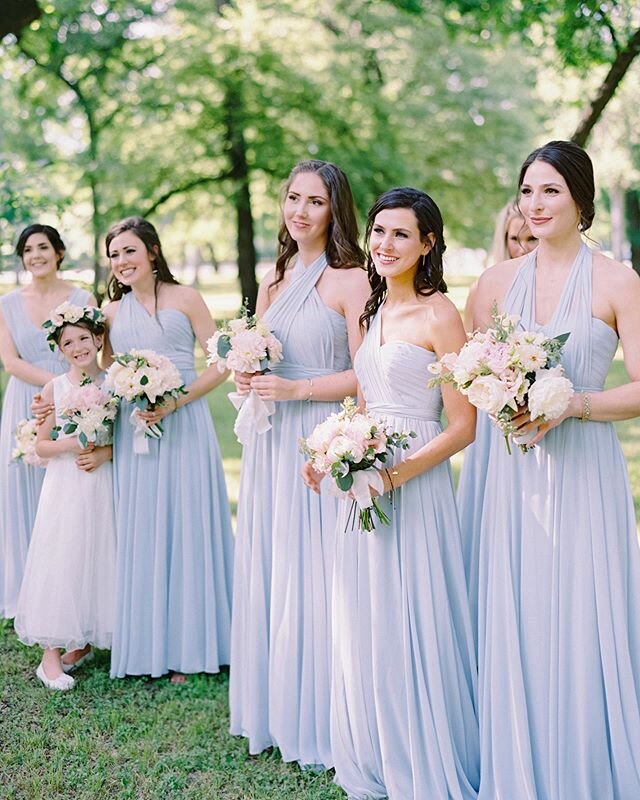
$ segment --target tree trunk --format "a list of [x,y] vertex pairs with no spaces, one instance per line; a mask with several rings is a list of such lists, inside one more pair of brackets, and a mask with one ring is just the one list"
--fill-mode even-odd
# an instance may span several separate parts
[[629,189],[626,193],[627,236],[629,240],[631,248],[631,260],[633,268],[640,275],[640,190],[634,189]]
[[593,128],[601,116],[607,104],[611,99],[634,59],[640,52],[640,29],[638,29],[629,40],[627,46],[619,51],[612,65],[594,99],[584,113],[578,126],[571,139],[580,146],[584,147]]
[[0,39],[10,33],[17,35],[32,22],[41,17],[41,11],[35,0],[4,0],[2,11],[0,18]]

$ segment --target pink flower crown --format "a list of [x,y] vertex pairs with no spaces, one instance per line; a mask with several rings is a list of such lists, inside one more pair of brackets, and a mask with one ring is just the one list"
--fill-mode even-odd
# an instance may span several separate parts
[[50,348],[53,351],[57,345],[56,339],[58,332],[64,325],[71,324],[76,324],[81,321],[89,322],[92,326],[105,325],[106,319],[103,313],[99,308],[91,306],[78,306],[65,301],[54,309],[51,318],[45,321],[42,326],[47,333],[46,337]]

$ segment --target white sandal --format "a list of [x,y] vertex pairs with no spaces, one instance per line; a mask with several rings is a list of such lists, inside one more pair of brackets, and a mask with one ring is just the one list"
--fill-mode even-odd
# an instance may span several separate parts
[[36,675],[41,682],[48,688],[53,690],[66,691],[72,689],[75,684],[74,678],[64,673],[60,674],[56,679],[51,679],[47,676],[42,663],[40,663],[36,671]]

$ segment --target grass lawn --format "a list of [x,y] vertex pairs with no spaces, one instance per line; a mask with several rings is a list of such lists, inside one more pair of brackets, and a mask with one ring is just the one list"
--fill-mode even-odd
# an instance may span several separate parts
[[[253,800],[329,800],[345,797],[331,782],[331,774],[302,773],[296,766],[283,764],[276,753],[249,759],[244,740],[228,735],[227,674],[191,677],[184,686],[172,685],[166,679],[128,678],[111,682],[108,676],[109,655],[103,652],[79,671],[77,687],[70,693],[58,694],[46,691],[34,677],[40,651],[20,645],[8,623],[0,623],[0,800]],[[211,394],[210,403],[225,463],[229,491],[235,512],[239,474],[240,448],[232,432],[234,410],[225,395],[231,389],[228,383]],[[637,511],[640,515],[640,419],[618,425],[630,473]],[[207,296],[217,317],[234,315],[240,299],[233,284],[227,281]],[[614,385],[626,380],[623,363],[615,360],[608,383]],[[463,304],[465,280],[451,287],[455,302]],[[459,471],[461,457],[454,460],[454,471]]]

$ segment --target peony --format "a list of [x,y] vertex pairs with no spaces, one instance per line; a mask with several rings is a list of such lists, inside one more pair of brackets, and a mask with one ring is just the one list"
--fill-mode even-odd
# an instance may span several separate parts
[[514,347],[512,353],[512,359],[515,363],[519,363],[528,372],[540,370],[546,366],[547,360],[547,353],[541,345],[533,343],[524,343]]
[[516,410],[517,406],[515,402],[513,393],[510,392],[503,382],[493,375],[479,377],[471,384],[465,392],[469,400],[473,405],[489,414],[494,416],[504,409],[506,405]]
[[348,437],[343,435],[338,435],[331,443],[327,451],[327,459],[333,463],[347,459],[357,463],[363,460],[365,450],[364,446]]
[[571,381],[564,376],[561,365],[551,369],[538,371],[535,380],[528,393],[528,407],[532,419],[543,418],[547,420],[555,419],[561,416],[567,408],[574,391]]

